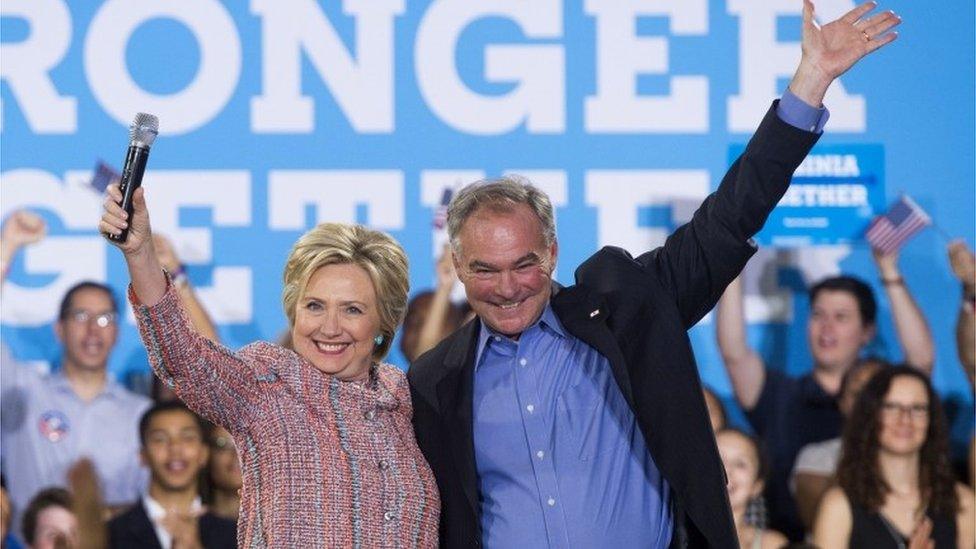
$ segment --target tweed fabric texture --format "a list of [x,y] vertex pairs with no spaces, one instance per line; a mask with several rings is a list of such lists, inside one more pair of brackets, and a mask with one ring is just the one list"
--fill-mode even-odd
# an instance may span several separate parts
[[411,423],[412,405],[405,375],[389,364],[373,365],[369,381],[345,382],[324,373],[292,351],[266,342],[256,342],[234,352],[195,333],[171,283],[161,301],[152,307],[141,305],[130,285],[129,294],[153,371],[197,413],[227,429],[234,437],[242,463],[243,486],[238,531],[238,547],[436,547],[440,504],[435,480],[416,443]]

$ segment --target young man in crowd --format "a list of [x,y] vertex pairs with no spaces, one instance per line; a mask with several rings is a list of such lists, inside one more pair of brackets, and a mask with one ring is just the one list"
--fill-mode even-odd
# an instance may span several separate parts
[[[135,435],[138,418],[150,404],[148,399],[127,390],[107,373],[108,359],[118,337],[119,310],[111,288],[96,282],[82,282],[69,289],[62,301],[54,330],[63,345],[58,367],[46,374],[16,362],[4,346],[0,368],[0,403],[3,419],[0,437],[4,473],[17,524],[30,498],[43,487],[66,484],[67,470],[81,457],[90,457],[98,474],[104,500],[110,506],[119,506],[136,500],[147,474],[138,461],[138,443]],[[8,266],[19,249],[44,238],[46,228],[42,218],[28,211],[17,211],[9,217],[2,229],[0,282],[5,280]]]
[[148,489],[139,502],[129,510],[109,522],[109,546],[113,548],[156,548],[163,549],[201,547],[208,548],[236,548],[236,522],[203,511],[199,490],[200,473],[209,461],[209,449],[202,420],[177,400],[155,404],[140,419],[139,434],[142,446],[140,456],[151,472]]

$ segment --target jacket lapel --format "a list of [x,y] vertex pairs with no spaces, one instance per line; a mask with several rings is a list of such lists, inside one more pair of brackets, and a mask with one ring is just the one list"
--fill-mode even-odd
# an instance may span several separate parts
[[133,538],[139,541],[141,547],[152,549],[161,549],[161,545],[156,532],[140,497],[139,503],[133,509],[134,513],[133,518],[129,523],[129,531]]
[[635,411],[634,401],[630,379],[622,353],[610,329],[606,324],[610,311],[604,300],[597,296],[588,292],[580,285],[560,289],[553,297],[551,303],[553,310],[566,330],[598,351],[608,359],[613,376],[630,408]]
[[479,516],[477,479],[473,441],[473,421],[472,417],[474,364],[480,321],[475,320],[462,327],[460,337],[456,337],[444,361],[445,375],[437,384],[437,394],[440,412],[443,420],[449,446],[463,491],[475,517]]

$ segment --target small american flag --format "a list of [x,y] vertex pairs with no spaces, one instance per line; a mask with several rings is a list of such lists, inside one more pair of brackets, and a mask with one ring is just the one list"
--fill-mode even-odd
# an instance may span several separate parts
[[890,208],[886,213],[875,218],[867,230],[866,237],[872,247],[883,253],[889,253],[898,249],[910,238],[925,227],[932,224],[931,218],[909,196],[903,195]]
[[96,165],[90,185],[94,189],[100,193],[104,193],[108,185],[121,179],[121,174],[103,161],[99,160]]
[[440,203],[435,213],[433,220],[433,227],[436,229],[443,229],[446,224],[448,207],[453,195],[453,189],[449,187],[444,189]]

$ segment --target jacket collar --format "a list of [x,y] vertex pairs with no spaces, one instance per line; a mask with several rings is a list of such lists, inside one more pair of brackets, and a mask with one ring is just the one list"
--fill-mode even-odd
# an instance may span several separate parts
[[444,375],[438,382],[436,387],[438,403],[447,433],[452,433],[451,438],[448,442],[462,488],[474,516],[478,517],[477,477],[473,441],[473,421],[472,417],[474,361],[479,331],[481,322],[475,318],[460,329],[444,359]]

